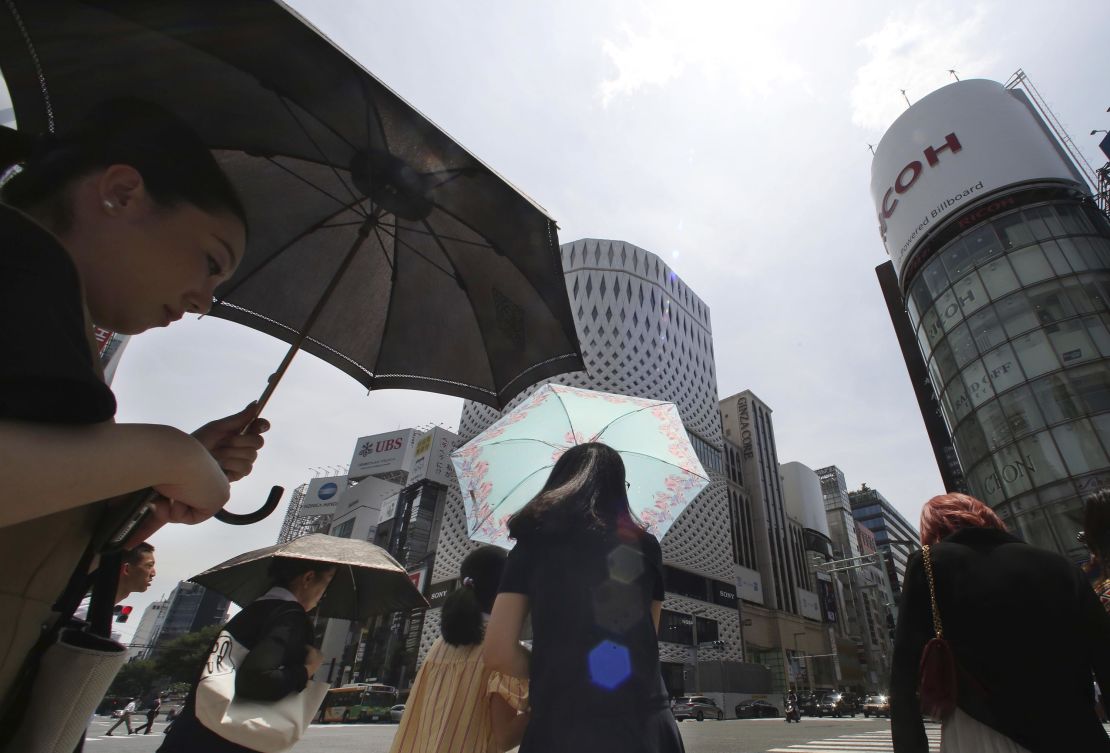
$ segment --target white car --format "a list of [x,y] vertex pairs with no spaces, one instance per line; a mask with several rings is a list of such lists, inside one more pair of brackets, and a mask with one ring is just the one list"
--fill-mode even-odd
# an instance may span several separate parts
[[390,710],[390,714],[392,721],[396,722],[400,722],[402,716],[405,709],[405,704],[399,704],[394,706]]

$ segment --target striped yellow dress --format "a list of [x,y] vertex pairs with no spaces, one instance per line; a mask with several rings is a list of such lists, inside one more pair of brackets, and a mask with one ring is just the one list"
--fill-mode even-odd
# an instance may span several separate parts
[[497,693],[512,707],[520,711],[528,709],[528,681],[489,671],[484,665],[482,645],[452,646],[439,637],[433,645],[419,671],[406,704],[406,708],[389,753],[496,753],[491,723],[490,696]]

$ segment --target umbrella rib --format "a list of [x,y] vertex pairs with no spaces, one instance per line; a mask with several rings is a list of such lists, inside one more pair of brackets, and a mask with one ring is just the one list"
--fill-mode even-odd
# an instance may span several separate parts
[[604,432],[611,428],[614,424],[623,419],[637,414],[646,410],[663,405],[670,404],[665,401],[659,401],[649,406],[642,406],[636,409],[623,414],[613,419],[600,430],[594,434],[591,441],[598,440]]
[[[283,106],[297,124],[305,136],[317,151],[321,159],[333,173],[351,196],[357,204],[361,200],[356,194],[354,190],[344,181],[336,167],[332,164],[323,150],[291,108],[287,99],[283,95],[277,94],[278,98]],[[355,147],[341,137],[340,137],[352,150]]]
[[457,282],[461,281],[459,276],[455,273],[444,268],[431,259],[415,247],[400,237],[400,230],[395,223],[393,226],[394,229],[392,233],[388,227],[380,226],[383,232],[390,236],[395,242],[405,247],[434,267]]
[[617,450],[618,454],[625,455],[634,455],[648,458],[672,467],[696,477],[711,481],[707,476],[703,476],[689,469],[663,459],[657,456],[641,452],[625,450]]
[[380,134],[384,150],[388,152],[389,146],[384,125],[373,96],[368,89],[368,82],[366,78],[360,76],[359,80],[364,92],[364,100],[366,104],[366,115],[368,131],[373,130],[375,125]]
[[382,253],[391,271],[391,278],[394,283],[396,279],[396,270],[393,262],[390,258],[386,249],[386,244],[382,236],[382,230],[379,225],[375,225],[373,229],[381,247]]
[[426,177],[450,174],[447,178],[428,187],[429,189],[437,189],[469,173],[476,172],[475,168],[469,167],[462,167],[458,168],[452,168],[424,173],[423,176]]
[[568,424],[568,428],[570,432],[572,440],[576,446],[577,444],[574,425],[569,413],[569,410],[561,398],[557,390],[552,389],[552,391],[563,410],[565,416],[566,416]]
[[[494,247],[489,243],[465,239],[441,233],[435,233],[439,238],[457,243],[477,246],[486,249],[494,250]],[[407,231],[419,234],[432,235],[426,231],[415,228],[406,228]]]
[[[553,468],[553,464],[539,468],[522,479],[515,485],[497,502],[495,506],[491,506],[489,513],[475,523],[472,533],[476,532],[480,526],[492,517],[497,508],[510,496],[526,482],[541,472]],[[471,493],[473,496],[473,489]]]
[[225,300],[243,284],[253,277],[296,243],[324,226],[323,223],[344,211],[351,210],[355,211],[352,206],[348,206],[341,203],[341,208],[333,214],[306,228],[287,242],[272,252],[270,256],[258,265],[249,273],[223,291],[219,297],[215,299],[214,305],[222,304]]
[[359,206],[362,200],[357,198],[352,204],[347,204],[342,200],[337,197],[293,170],[283,165],[272,157],[266,157],[265,159],[275,166],[296,178],[315,190],[331,199],[345,209],[349,209],[356,212],[365,218],[367,216]]
[[496,389],[497,383],[497,376],[493,364],[486,333],[479,318],[476,306],[469,289],[456,268],[452,259],[446,248],[433,229],[427,219],[422,219],[421,223],[427,230],[447,261],[452,267],[455,279],[470,304],[471,311],[474,316],[478,332],[481,338],[491,382]]
[[568,449],[567,447],[550,442],[542,439],[531,437],[518,437],[514,438],[498,439],[481,442],[482,448],[491,447],[510,442],[534,442],[545,445],[553,449],[564,450]]

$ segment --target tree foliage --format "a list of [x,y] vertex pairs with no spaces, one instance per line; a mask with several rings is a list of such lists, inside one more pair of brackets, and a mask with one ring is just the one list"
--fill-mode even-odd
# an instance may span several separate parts
[[126,663],[120,670],[106,694],[111,695],[146,698],[158,685],[159,674],[154,662],[149,660],[138,660]]
[[155,667],[159,674],[166,678],[168,682],[186,683],[191,686],[198,678],[201,667],[222,627],[218,625],[213,625],[194,632],[188,633],[172,640],[159,647],[154,658]]

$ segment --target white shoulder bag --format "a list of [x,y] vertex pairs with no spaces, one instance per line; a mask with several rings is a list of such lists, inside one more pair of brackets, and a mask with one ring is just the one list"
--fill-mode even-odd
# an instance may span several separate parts
[[280,700],[269,702],[235,697],[235,674],[250,651],[225,630],[218,635],[201,675],[196,691],[196,716],[202,725],[225,740],[264,753],[283,753],[293,747],[303,734],[319,708],[330,686],[326,683],[310,680],[303,691],[290,694]]

